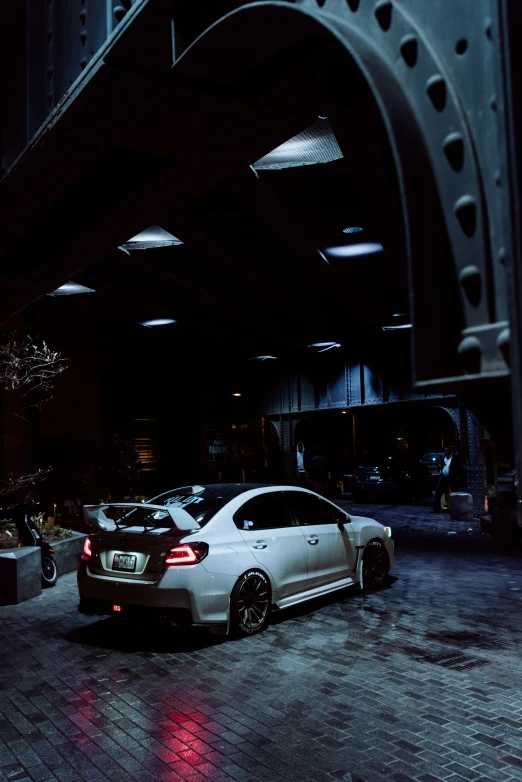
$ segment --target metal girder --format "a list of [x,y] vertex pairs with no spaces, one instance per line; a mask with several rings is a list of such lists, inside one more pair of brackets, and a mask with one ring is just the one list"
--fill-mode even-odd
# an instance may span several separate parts
[[[122,2],[118,15],[113,0],[79,0],[76,4],[53,0],[44,5],[31,0],[13,17],[30,35],[15,37],[20,49],[14,61],[18,69],[26,46],[25,72],[12,79],[19,93],[25,82],[46,86],[34,99],[35,116],[18,110],[15,125],[26,133],[16,164],[10,166],[2,186],[1,212],[12,211],[4,233],[4,247],[16,247],[7,258],[12,270],[38,247],[42,293],[54,284],[49,277],[69,274],[93,261],[121,240],[132,221],[154,222],[161,204],[177,207],[228,173],[260,155],[299,124],[298,104],[314,71],[300,59],[301,90],[275,89],[273,72],[263,82],[266,63],[272,58],[326,38],[339,55],[337,77],[342,86],[343,64],[355,63],[373,93],[387,129],[401,187],[408,243],[417,389],[440,387],[449,390],[508,374],[510,340],[505,273],[509,274],[511,298],[510,319],[515,327],[514,402],[520,408],[520,237],[512,214],[518,207],[519,183],[515,155],[520,126],[515,111],[519,57],[511,37],[520,27],[520,12],[512,0],[313,0],[253,3],[223,0],[201,14],[197,3],[148,0]],[[15,245],[41,219],[40,228],[51,225],[45,210],[53,201],[64,206],[73,187],[119,145],[135,150],[161,150],[165,158],[147,180],[125,188],[106,204],[100,191],[99,215],[87,199],[79,199],[78,208],[67,213],[67,235],[35,236]],[[52,113],[32,137],[47,104]],[[205,129],[221,109],[220,123],[205,135]],[[256,72],[257,91],[248,92],[250,74]],[[339,143],[346,151],[347,141],[340,128]],[[12,290],[20,308],[24,296]],[[89,51],[83,71],[80,54]],[[29,174],[36,185],[28,189]],[[349,83],[341,93],[349,97]]]
[[[370,368],[359,363],[340,365],[325,363],[321,368],[315,367],[287,369],[279,375],[271,376],[259,398],[260,415],[288,414],[333,409],[344,409],[409,402],[417,402],[429,400],[442,402],[452,395],[416,393],[405,386],[403,392],[396,390],[385,399],[382,378]],[[452,417],[457,429],[461,424],[451,408],[443,407]]]

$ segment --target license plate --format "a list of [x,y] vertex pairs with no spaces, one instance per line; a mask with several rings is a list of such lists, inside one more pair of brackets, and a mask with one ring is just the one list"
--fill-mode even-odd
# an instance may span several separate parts
[[130,572],[134,572],[136,568],[136,555],[121,554],[115,553],[113,560],[113,570],[117,570]]

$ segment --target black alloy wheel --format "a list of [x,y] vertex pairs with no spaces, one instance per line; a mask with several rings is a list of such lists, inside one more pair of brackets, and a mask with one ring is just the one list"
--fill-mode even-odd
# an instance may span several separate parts
[[50,587],[55,585],[57,581],[57,569],[56,564],[53,558],[48,555],[42,556],[42,585],[45,587]]
[[369,542],[364,550],[362,568],[363,584],[363,588],[373,588],[381,586],[387,580],[390,564],[389,556],[383,542],[380,540],[376,539]]
[[261,571],[251,570],[244,574],[237,583],[231,595],[231,624],[233,631],[242,636],[251,636],[263,630],[267,623],[270,605],[270,585],[267,578]]

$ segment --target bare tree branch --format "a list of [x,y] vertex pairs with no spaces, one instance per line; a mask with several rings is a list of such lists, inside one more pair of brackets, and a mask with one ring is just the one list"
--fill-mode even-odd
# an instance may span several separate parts
[[50,467],[45,469],[41,468],[37,469],[34,473],[15,477],[13,473],[6,481],[0,481],[0,496],[5,496],[27,487],[35,483],[43,481],[48,477],[52,470],[52,468]]
[[[51,350],[43,338],[21,335],[16,332],[10,332],[0,343],[0,388],[9,393],[17,393],[19,398],[24,399],[38,390],[40,399],[27,407],[38,407],[51,398],[54,390],[53,380],[66,369],[66,359],[57,351]],[[17,416],[23,417],[23,413],[26,408],[17,411]]]

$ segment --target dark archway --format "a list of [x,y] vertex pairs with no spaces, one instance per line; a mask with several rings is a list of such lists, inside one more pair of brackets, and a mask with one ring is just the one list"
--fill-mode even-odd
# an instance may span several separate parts
[[[185,53],[174,70],[191,84],[198,83],[204,88],[220,86],[234,101],[239,93],[271,117],[273,124],[303,115],[305,106],[318,108],[317,81],[318,67],[328,74],[329,98],[335,94],[345,108],[331,119],[344,155],[353,154],[354,118],[349,116],[350,92],[362,80],[368,87],[386,133],[399,183],[409,265],[410,291],[415,331],[415,377],[417,382],[443,377],[462,377],[487,371],[478,325],[490,322],[494,307],[487,301],[485,281],[488,275],[488,242],[483,228],[481,186],[467,123],[445,65],[409,19],[389,3],[389,15],[374,12],[367,3],[357,7],[357,14],[348,5],[341,11],[336,3],[333,16],[328,13],[330,3],[307,2],[296,7],[274,1],[240,8],[211,27]],[[248,157],[247,129],[238,122],[234,128],[239,141],[238,158],[257,159],[254,136],[262,143],[256,129],[251,142],[252,154]],[[270,88],[283,82],[287,76],[294,89],[279,91],[276,98]],[[499,355],[486,357],[492,364],[504,365]],[[376,36],[368,38],[371,13]],[[449,313],[443,318],[441,301],[445,302]],[[313,56],[320,50],[322,65]]]

